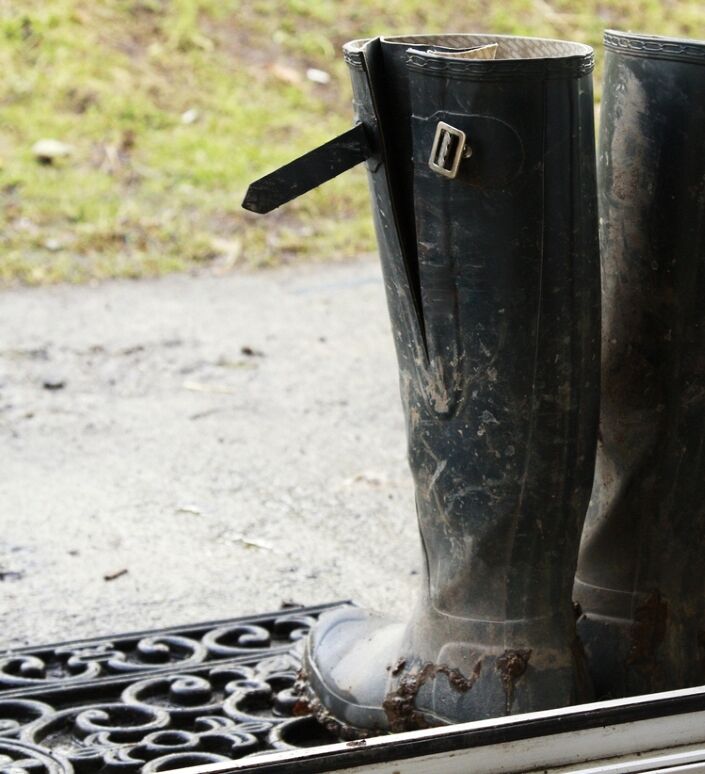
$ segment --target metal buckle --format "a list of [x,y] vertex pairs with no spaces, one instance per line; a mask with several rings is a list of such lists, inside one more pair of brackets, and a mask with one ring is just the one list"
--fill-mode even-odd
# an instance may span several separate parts
[[463,158],[467,158],[472,154],[472,150],[466,143],[466,133],[444,122],[440,121],[437,126],[429,160],[429,168],[440,175],[453,179],[457,176],[459,166]]

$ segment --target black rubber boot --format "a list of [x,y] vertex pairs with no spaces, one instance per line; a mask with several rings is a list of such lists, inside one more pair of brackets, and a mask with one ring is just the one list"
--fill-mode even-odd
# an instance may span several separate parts
[[581,547],[575,594],[584,614],[578,624],[599,696],[623,696],[702,684],[705,637],[705,450],[705,75],[705,43],[606,31],[606,53],[598,167],[603,279],[602,402],[595,486]]
[[[597,239],[591,48],[577,43],[484,35],[376,39],[349,43],[344,51],[352,76],[356,113],[370,147],[366,152],[358,134],[351,131],[327,159],[331,174],[354,162],[355,153],[367,155],[375,222],[396,346],[424,559],[423,579],[417,604],[406,623],[351,607],[323,616],[307,644],[304,669],[317,715],[351,735],[402,730],[568,705],[592,697],[576,632],[571,595],[580,535],[592,483],[598,412],[599,366],[599,262]],[[252,187],[245,204],[262,212],[287,198],[278,188],[287,182],[282,170]],[[296,194],[313,184],[323,149],[309,156],[305,183],[296,184]]]

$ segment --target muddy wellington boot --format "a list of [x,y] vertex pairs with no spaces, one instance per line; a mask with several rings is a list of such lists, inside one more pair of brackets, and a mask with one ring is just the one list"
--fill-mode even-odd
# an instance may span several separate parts
[[705,684],[705,335],[705,43],[609,31],[604,34],[606,52],[598,168],[603,280],[602,400],[595,486],[582,542],[574,596],[584,612],[577,627],[585,643],[598,695],[621,696]]
[[568,705],[591,698],[571,597],[579,540],[592,482],[598,413],[600,319],[592,87],[593,51],[573,42],[488,35],[387,37],[350,42],[343,50],[352,76],[357,127],[251,186],[244,206],[264,212],[364,159],[368,168],[376,229],[396,347],[423,553],[422,588],[408,622],[350,607],[322,616],[306,645],[304,672],[315,713],[346,736],[403,730]]

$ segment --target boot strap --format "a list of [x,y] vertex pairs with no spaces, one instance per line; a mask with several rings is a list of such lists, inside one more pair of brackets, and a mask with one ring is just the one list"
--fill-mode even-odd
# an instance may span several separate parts
[[252,183],[249,187],[242,205],[245,209],[262,214],[266,213],[307,192],[370,158],[373,154],[372,147],[363,124],[359,123],[346,132],[258,180]]

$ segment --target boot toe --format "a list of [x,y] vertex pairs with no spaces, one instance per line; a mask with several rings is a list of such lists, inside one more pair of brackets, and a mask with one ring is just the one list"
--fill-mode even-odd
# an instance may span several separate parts
[[355,607],[346,607],[323,615],[309,637],[304,654],[304,669],[311,689],[321,705],[320,717],[334,721],[343,727],[350,726],[368,731],[387,731],[390,724],[383,708],[394,658],[389,656],[398,653],[404,630],[403,624]]

